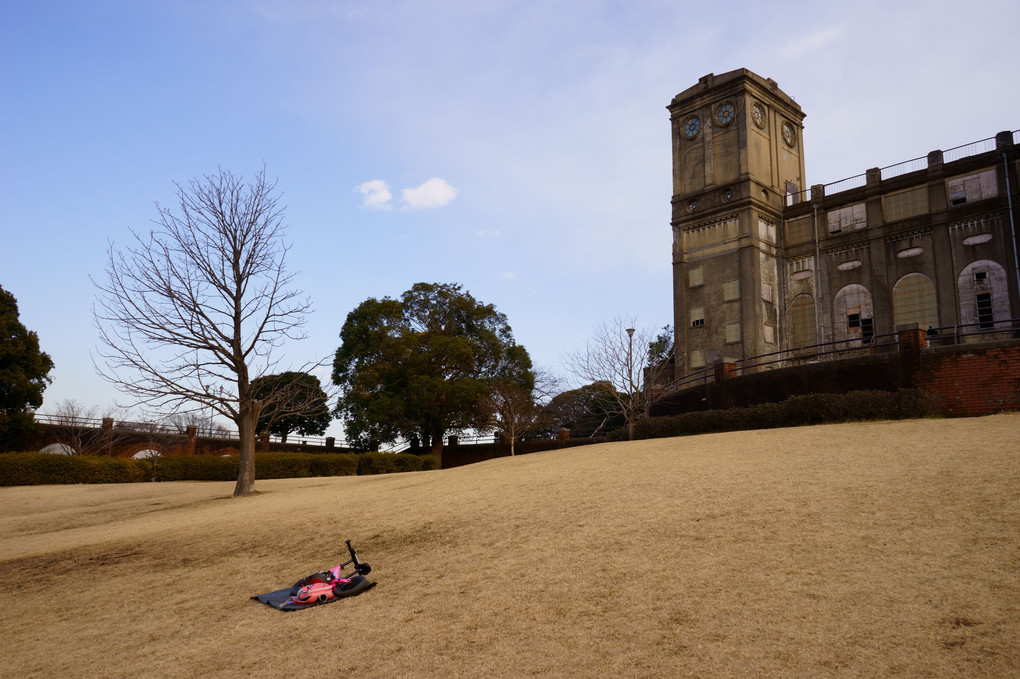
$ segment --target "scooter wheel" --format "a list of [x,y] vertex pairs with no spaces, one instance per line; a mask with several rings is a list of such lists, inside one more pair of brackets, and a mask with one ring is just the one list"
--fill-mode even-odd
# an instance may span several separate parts
[[362,562],[358,566],[356,570],[362,575],[368,575],[371,571],[371,566],[367,563]]

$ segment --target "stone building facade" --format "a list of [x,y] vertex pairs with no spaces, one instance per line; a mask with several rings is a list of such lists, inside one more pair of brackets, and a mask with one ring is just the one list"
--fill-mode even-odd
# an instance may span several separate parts
[[1002,132],[992,139],[885,168],[831,184],[806,187],[802,138],[804,111],[771,80],[742,69],[719,75],[706,75],[696,85],[678,94],[669,105],[673,150],[673,186],[672,209],[676,379],[722,363],[736,363],[778,352],[805,352],[835,342],[858,347],[910,325],[977,336],[988,329],[1012,327],[1020,309],[1020,295],[1015,234],[1020,205],[1017,186],[1020,163],[1016,133]]

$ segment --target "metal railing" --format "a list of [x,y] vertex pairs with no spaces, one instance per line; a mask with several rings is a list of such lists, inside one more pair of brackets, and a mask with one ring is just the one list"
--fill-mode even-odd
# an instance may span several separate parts
[[863,173],[824,185],[825,196],[827,196],[856,188],[859,188],[866,185],[866,174]]
[[882,180],[890,179],[902,175],[917,171],[926,170],[928,166],[928,158],[926,156],[905,161],[879,169]]
[[737,361],[739,374],[755,369],[791,366],[850,358],[866,353],[871,354],[898,350],[898,336],[895,332],[863,338],[851,338],[793,348],[751,357]]
[[[865,338],[853,338],[808,345],[759,355],[735,361],[738,376],[754,371],[845,359],[867,354],[894,353],[899,351],[898,333],[887,333]],[[987,322],[927,328],[928,347],[991,342],[1020,338],[1020,317]],[[715,382],[715,367],[708,367],[688,374],[666,385],[663,391],[664,395],[672,394],[692,387]]]
[[[143,435],[186,436],[189,425],[169,424],[157,422],[143,422],[114,420],[112,426],[117,431],[135,433]],[[53,414],[35,413],[34,420],[46,425],[79,429],[102,429],[105,421],[113,418],[102,418],[84,417],[66,414]],[[197,438],[239,440],[239,432],[235,429],[231,430],[221,426],[195,426]],[[291,445],[303,445],[326,448],[328,444],[327,437],[290,435],[285,443],[280,436],[270,435],[270,442]],[[344,447],[345,443],[342,439],[334,437],[334,447]]]
[[996,321],[954,325],[928,329],[928,343],[930,347],[992,342],[1020,338],[1020,319],[1014,318]]
[[[964,158],[996,150],[996,137],[991,137],[948,149],[942,152],[943,163],[950,163]],[[929,159],[925,156],[897,163],[880,169],[880,176],[884,181],[908,173],[927,169]],[[851,177],[824,184],[824,193],[826,197],[866,185],[866,172]],[[787,193],[785,197],[785,206],[790,206],[810,199],[810,189]],[[1020,129],[1012,133],[1013,144],[1020,144]]]
[[952,162],[963,158],[996,150],[996,140],[994,137],[963,145],[943,151],[943,163]]

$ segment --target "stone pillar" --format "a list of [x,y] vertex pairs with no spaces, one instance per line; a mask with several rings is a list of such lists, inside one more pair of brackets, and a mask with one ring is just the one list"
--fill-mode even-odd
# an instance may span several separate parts
[[189,425],[186,429],[187,441],[184,452],[185,455],[194,455],[196,451],[197,437],[197,427],[193,425]]
[[101,429],[103,433],[104,451],[107,456],[112,456],[113,430],[114,422],[113,418],[106,417],[102,419]]
[[448,437],[448,441],[447,443],[448,447],[456,447],[458,444],[458,437],[455,435],[451,435],[453,436]]
[[335,447],[335,437],[326,437],[325,442],[325,446],[327,450],[333,450]]
[[721,362],[714,365],[714,376],[716,383],[724,380],[733,378],[738,376],[738,366],[734,363]]
[[558,440],[561,446],[561,447],[565,447],[566,443],[570,438],[571,431],[567,428],[560,428],[558,431]]
[[919,328],[916,323],[905,326],[897,327],[901,381],[900,388],[920,388],[923,384],[923,370],[921,354],[921,350],[927,347],[927,335],[926,330]]

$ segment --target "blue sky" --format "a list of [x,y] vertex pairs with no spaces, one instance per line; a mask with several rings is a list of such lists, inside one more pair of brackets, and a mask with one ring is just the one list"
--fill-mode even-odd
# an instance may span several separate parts
[[19,300],[21,317],[56,363],[43,409],[67,398],[104,407],[119,396],[95,374],[90,355],[97,341],[90,314],[95,292],[89,278],[102,276],[108,242],[127,243],[129,228],[146,229],[156,214],[153,203],[174,204],[174,184],[222,167],[249,176],[264,165],[284,195],[292,271],[314,305],[306,341],[285,348],[284,367],[333,354],[346,314],[367,297],[397,296],[416,282],[455,282],[503,312],[537,363],[562,374],[562,355],[581,347],[595,326],[616,316],[634,317],[640,327],[657,328],[671,322],[669,100],[704,75],[745,67],[776,82],[804,108],[807,184],[824,183],[1020,128],[1016,33],[1020,26],[1020,4],[1007,0],[810,3],[615,1],[464,1],[188,0],[6,1],[0,9],[0,282]]

